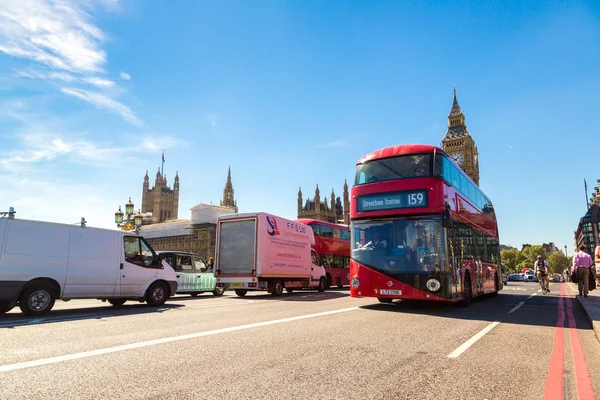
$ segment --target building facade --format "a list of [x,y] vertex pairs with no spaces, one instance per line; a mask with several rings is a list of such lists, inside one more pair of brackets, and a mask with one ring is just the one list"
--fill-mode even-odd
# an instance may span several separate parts
[[458,102],[456,94],[456,88],[455,86],[453,104],[451,110],[448,116],[448,129],[446,134],[442,141],[441,146],[446,153],[456,161],[456,162],[474,182],[477,185],[479,185],[479,170],[478,151],[475,142],[469,133],[465,122],[466,120]]
[[238,212],[237,203],[233,196],[233,187],[231,183],[231,174],[229,170],[224,192],[224,196],[219,205],[200,203],[191,209],[191,219],[170,220],[165,222],[141,226],[140,232],[148,241],[155,250],[167,250],[193,252],[206,260],[215,256],[216,234],[216,224],[219,216]]
[[574,233],[575,243],[575,250],[579,248],[581,245],[585,245],[588,253],[593,254],[596,246],[600,244],[599,236],[600,232],[600,178],[592,194],[592,198],[589,203],[587,212],[580,220],[577,228]]
[[298,194],[298,218],[314,219],[334,223],[341,223],[347,225],[349,224],[349,195],[347,182],[344,182],[343,203],[341,197],[336,197],[332,188],[329,204],[326,197],[321,203],[320,191],[317,185],[313,199],[307,198],[305,202],[303,200],[303,195],[300,187]]
[[144,223],[147,224],[164,222],[170,220],[176,220],[178,217],[179,193],[179,178],[177,172],[174,179],[173,190],[167,183],[167,177],[159,169],[155,179],[154,186],[150,189],[148,170],[144,178],[142,198],[142,212],[145,216]]

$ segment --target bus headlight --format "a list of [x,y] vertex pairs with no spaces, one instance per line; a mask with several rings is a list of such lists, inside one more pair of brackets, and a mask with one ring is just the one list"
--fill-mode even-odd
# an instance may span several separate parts
[[357,289],[360,285],[360,284],[359,280],[357,276],[354,276],[351,282],[352,288]]
[[436,279],[432,278],[427,281],[426,284],[427,289],[431,291],[432,292],[436,292],[440,290],[441,286],[440,282]]

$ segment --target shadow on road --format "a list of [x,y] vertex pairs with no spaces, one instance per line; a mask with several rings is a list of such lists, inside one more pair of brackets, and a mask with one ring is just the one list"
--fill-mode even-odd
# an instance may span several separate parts
[[230,297],[230,299],[268,301],[283,301],[306,302],[313,302],[330,300],[338,298],[349,297],[349,291],[342,292],[332,291],[318,292],[306,290],[296,290],[291,293],[284,292],[281,296],[274,296],[266,292],[257,292],[260,293],[242,297],[236,296]]
[[73,309],[54,309],[47,314],[39,317],[28,317],[18,313],[0,315],[0,329],[5,328],[12,328],[20,326],[46,324],[59,322],[101,319],[111,317],[119,317],[143,314],[155,314],[183,307],[183,305],[167,303],[159,307],[153,307],[143,304],[125,303],[125,305],[118,307],[89,307]]
[[[545,296],[539,294],[531,298],[529,293],[518,294],[501,292],[495,296],[484,296],[474,299],[470,306],[464,307],[456,304],[421,301],[395,301],[390,304],[379,303],[361,306],[362,309],[380,312],[411,314],[419,314],[447,318],[490,322],[497,321],[510,324],[556,327],[558,304],[562,300],[566,311],[567,302],[570,301],[575,316],[581,316],[583,311],[578,301],[571,296],[560,297],[559,289]],[[579,329],[592,329],[585,318],[576,318]],[[521,302],[525,303],[514,312],[509,315],[509,311],[518,306]]]

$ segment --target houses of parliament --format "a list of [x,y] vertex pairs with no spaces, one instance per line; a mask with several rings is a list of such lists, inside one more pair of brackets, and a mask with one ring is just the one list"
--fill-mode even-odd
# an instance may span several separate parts
[[[479,170],[478,151],[474,140],[469,133],[466,124],[466,118],[458,102],[455,87],[452,106],[448,116],[448,129],[441,143],[442,149],[463,169],[476,185],[479,185]],[[349,199],[348,186],[345,181],[343,189],[343,204],[339,197],[336,198],[333,189],[331,195],[330,202],[325,198],[322,202],[318,184],[313,198],[304,200],[301,188],[298,193],[298,218],[315,219],[335,223],[349,224]]]

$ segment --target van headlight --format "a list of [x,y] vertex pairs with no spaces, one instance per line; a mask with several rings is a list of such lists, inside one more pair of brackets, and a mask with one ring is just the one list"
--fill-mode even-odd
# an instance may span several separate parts
[[360,286],[360,282],[357,276],[354,276],[351,282],[352,288],[356,289]]
[[432,278],[427,281],[426,284],[427,289],[431,291],[432,292],[436,292],[440,290],[441,286],[440,282],[436,279]]

